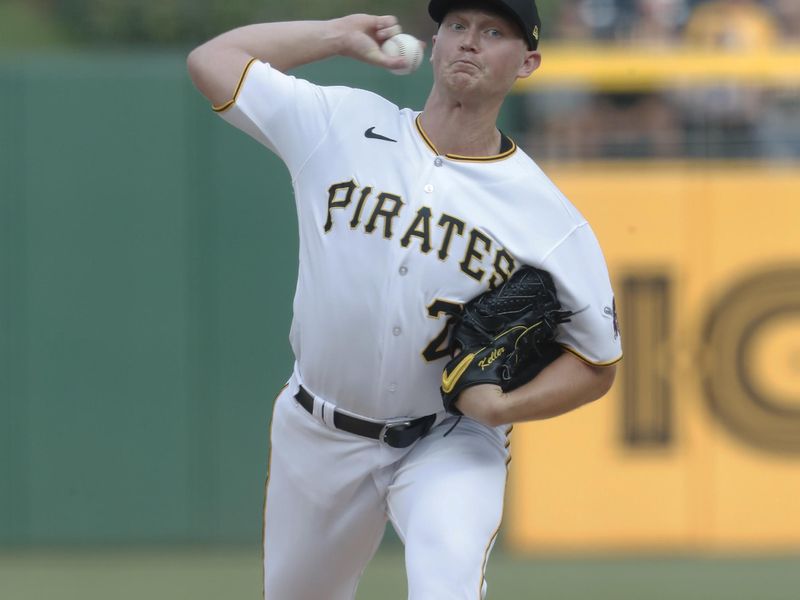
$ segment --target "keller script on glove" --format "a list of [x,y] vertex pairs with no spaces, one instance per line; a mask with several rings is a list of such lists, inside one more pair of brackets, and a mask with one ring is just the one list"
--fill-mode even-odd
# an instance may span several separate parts
[[573,312],[562,310],[552,278],[548,272],[524,265],[505,283],[476,297],[464,304],[460,313],[452,315],[453,322],[450,339],[450,350],[453,357],[443,370],[441,392],[444,406],[449,414],[462,414],[454,405],[461,391],[471,386],[481,384],[495,384],[507,392],[529,381],[564,351],[554,340],[559,324],[568,321]]

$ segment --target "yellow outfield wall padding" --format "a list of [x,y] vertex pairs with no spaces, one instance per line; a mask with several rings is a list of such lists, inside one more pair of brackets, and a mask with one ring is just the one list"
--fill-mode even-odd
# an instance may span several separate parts
[[505,541],[514,548],[529,551],[685,550],[768,552],[800,550],[800,219],[800,171],[796,167],[749,164],[700,166],[676,163],[664,164],[550,166],[547,172],[590,221],[606,254],[616,293],[625,353],[614,388],[605,398],[559,418],[515,426]]

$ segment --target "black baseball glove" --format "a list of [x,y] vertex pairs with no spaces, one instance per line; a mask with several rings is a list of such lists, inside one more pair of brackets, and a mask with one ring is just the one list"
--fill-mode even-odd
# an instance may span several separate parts
[[529,381],[564,351],[554,340],[558,325],[568,320],[573,312],[562,310],[551,275],[545,271],[524,265],[505,283],[474,298],[465,304],[460,313],[451,316],[453,322],[450,339],[450,350],[453,357],[443,370],[441,392],[445,409],[452,414],[462,414],[454,405],[461,391],[476,384],[496,384],[507,392]]

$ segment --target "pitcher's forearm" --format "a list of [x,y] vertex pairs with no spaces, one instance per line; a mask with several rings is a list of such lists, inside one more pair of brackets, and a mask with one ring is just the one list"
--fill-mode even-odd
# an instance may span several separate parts
[[222,34],[210,40],[192,52],[197,58],[211,60],[220,53],[240,54],[248,60],[253,57],[269,63],[275,68],[284,71],[338,54],[342,43],[342,32],[336,27],[335,20],[329,21],[301,21],[253,24],[237,28]]
[[512,391],[505,393],[497,385],[476,385],[462,391],[456,405],[464,414],[492,426],[552,418],[576,409],[603,396],[610,388],[616,375],[616,366],[612,365],[603,367],[588,365],[566,351],[531,381]]
[[244,26],[219,35],[193,50],[188,57],[188,67],[191,78],[199,90],[216,105],[229,100],[247,63],[254,58],[267,62],[274,68],[283,71],[338,55],[347,56],[386,68],[397,68],[403,66],[403,58],[385,56],[380,50],[380,43],[401,31],[396,18],[392,16],[351,15],[341,18],[324,21],[299,21],[257,24]]

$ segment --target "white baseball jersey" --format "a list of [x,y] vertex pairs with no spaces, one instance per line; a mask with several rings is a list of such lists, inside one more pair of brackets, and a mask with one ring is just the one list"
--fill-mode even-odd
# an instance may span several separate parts
[[306,388],[346,411],[372,419],[420,416],[443,411],[439,388],[444,363],[445,305],[463,303],[508,278],[522,263],[551,272],[563,307],[577,313],[561,327],[558,342],[590,364],[607,365],[621,359],[621,347],[608,271],[595,236],[585,219],[526,154],[509,141],[498,156],[475,158],[439,154],[422,129],[417,111],[401,109],[374,93],[345,87],[322,87],[282,73],[259,61],[252,61],[246,70],[233,101],[217,109],[223,118],[278,154],[288,167],[293,184],[300,231],[299,270],[290,340],[296,359],[296,375]]

